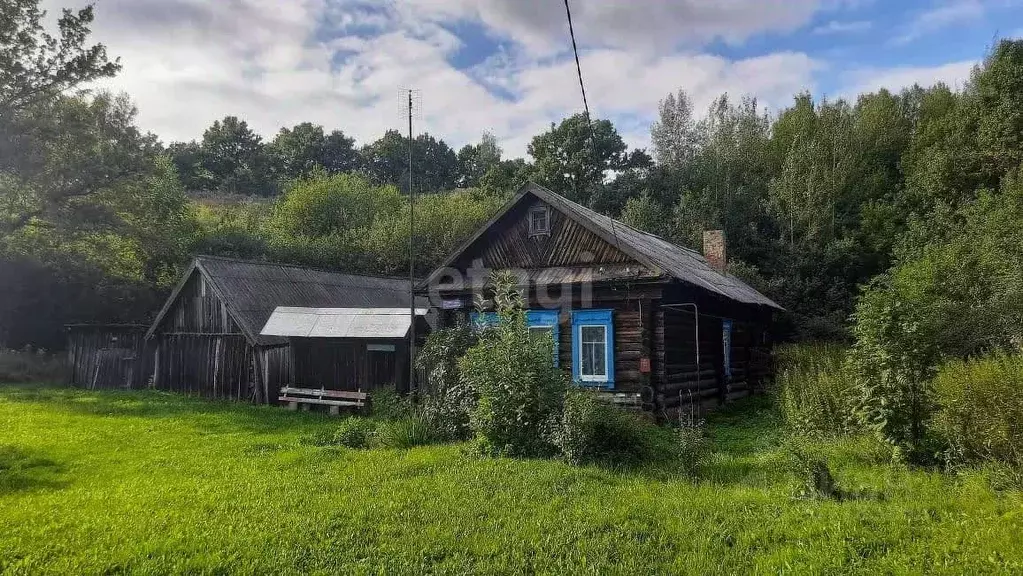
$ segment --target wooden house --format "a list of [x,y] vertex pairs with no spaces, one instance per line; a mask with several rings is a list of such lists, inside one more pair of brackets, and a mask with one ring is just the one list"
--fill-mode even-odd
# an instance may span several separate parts
[[474,312],[474,294],[479,292],[492,271],[507,270],[516,275],[527,302],[530,328],[553,333],[559,363],[578,385],[597,389],[619,402],[639,405],[662,416],[673,416],[682,405],[713,406],[748,394],[769,376],[771,343],[768,329],[777,304],[725,271],[725,244],[721,232],[705,234],[706,256],[628,226],[582,206],[531,182],[525,186],[487,223],[456,250],[419,288],[440,311],[439,326],[469,321]]
[[204,256],[198,256],[186,271],[146,334],[155,351],[153,377],[154,388],[218,398],[250,400],[259,403],[275,403],[279,387],[289,384],[292,356],[287,337],[260,334],[269,318],[278,307],[409,307],[409,282],[405,280],[328,272],[289,265]]
[[[299,388],[355,392],[369,392],[383,388],[405,392],[409,391],[408,349],[411,327],[409,308],[323,308],[277,307],[260,333],[264,336],[284,337],[289,340],[292,353],[288,385]],[[430,329],[426,319],[427,309],[416,309],[416,338],[419,343],[423,342]]]

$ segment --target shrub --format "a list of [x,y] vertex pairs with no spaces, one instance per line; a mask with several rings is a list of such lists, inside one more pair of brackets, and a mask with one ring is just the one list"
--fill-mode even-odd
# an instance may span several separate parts
[[34,350],[28,347],[23,350],[0,350],[0,382],[13,383],[36,382],[66,382],[68,377],[68,367],[64,355],[48,354],[45,350],[39,349]]
[[927,426],[936,409],[931,384],[942,358],[964,358],[992,348],[1007,348],[1019,342],[1023,333],[1019,320],[1023,315],[1023,269],[1018,265],[1023,254],[1023,177],[1013,173],[1004,179],[1000,193],[982,193],[977,200],[955,211],[948,210],[917,227],[910,235],[934,240],[918,247],[911,242],[900,248],[896,266],[870,283],[860,298],[854,316],[855,345],[850,356],[850,366],[857,377],[859,416],[864,425],[915,459],[929,457],[936,446]]
[[520,295],[515,288],[514,279],[509,275],[495,277],[494,299],[500,321],[495,329],[485,331],[478,343],[469,349],[459,363],[462,384],[476,393],[478,400],[470,418],[470,425],[482,450],[487,453],[526,456],[548,455],[553,449],[544,437],[543,428],[553,416],[560,413],[568,385],[566,375],[552,363],[553,340],[534,337],[527,328]]
[[405,417],[411,414],[412,410],[412,402],[405,396],[392,389],[384,388],[372,391],[370,395],[371,401],[371,413],[375,416],[387,419],[396,419]]
[[470,415],[477,403],[477,392],[469,385],[462,381],[458,364],[461,357],[479,341],[475,332],[470,326],[457,326],[432,332],[417,358],[417,366],[426,373],[425,395],[420,398],[421,409],[428,418],[432,420],[441,432],[451,439],[466,439],[470,433]]
[[369,447],[376,431],[376,424],[369,419],[357,417],[351,417],[342,421],[334,432],[332,444],[343,446],[354,449],[364,449]]
[[832,344],[809,344],[780,347],[777,352],[779,369],[776,380],[775,398],[787,425],[793,432],[812,435],[838,435],[853,431],[857,425],[855,410],[856,389],[854,385],[854,379],[847,374],[844,368],[846,348]]
[[377,431],[377,439],[383,447],[390,448],[405,449],[432,444],[443,440],[432,422],[421,413],[418,413],[407,417],[382,423]]
[[949,444],[948,456],[951,463],[978,463],[986,461],[997,461],[1016,467],[1023,467],[1023,356],[998,353],[987,357],[966,361],[956,361],[944,364],[934,381],[935,398],[940,408],[935,419],[935,427]]
[[697,424],[674,429],[658,426],[643,417],[602,401],[591,392],[572,388],[566,395],[563,411],[552,420],[545,430],[549,443],[556,448],[561,458],[575,465],[592,463],[630,467],[650,463],[672,463],[687,471],[695,471],[708,445],[703,429]]

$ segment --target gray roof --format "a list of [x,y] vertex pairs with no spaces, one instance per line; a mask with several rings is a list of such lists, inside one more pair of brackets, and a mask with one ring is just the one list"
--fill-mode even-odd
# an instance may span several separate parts
[[409,281],[405,279],[368,276],[325,271],[284,264],[251,261],[209,256],[198,256],[155,320],[147,336],[153,334],[190,276],[196,272],[204,275],[250,342],[260,346],[284,344],[288,340],[279,336],[260,335],[261,330],[278,306],[321,308],[332,307],[369,308],[407,308],[409,304]]
[[658,236],[638,230],[621,222],[587,208],[534,183],[526,183],[498,214],[469,240],[456,250],[438,271],[448,266],[477,240],[489,226],[498,221],[504,214],[528,195],[532,195],[546,202],[638,261],[678,280],[731,300],[746,304],[765,306],[782,310],[780,306],[733,275],[715,270],[700,253],[672,243]]
[[[376,338],[399,339],[406,337],[411,326],[409,308],[328,308],[278,307],[272,314],[261,331],[264,336],[371,339]],[[416,310],[417,316],[425,316],[427,311],[424,307]]]

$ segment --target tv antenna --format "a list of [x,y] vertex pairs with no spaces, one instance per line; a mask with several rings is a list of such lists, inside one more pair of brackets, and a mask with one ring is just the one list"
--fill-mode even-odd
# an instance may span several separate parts
[[403,118],[407,115],[408,129],[408,185],[409,207],[409,242],[408,246],[409,268],[409,306],[410,310],[409,351],[409,392],[414,390],[418,393],[415,376],[416,322],[415,275],[414,201],[415,201],[413,162],[414,141],[413,136],[413,119],[422,119],[422,100],[420,91],[412,88],[401,88],[398,92],[398,102]]

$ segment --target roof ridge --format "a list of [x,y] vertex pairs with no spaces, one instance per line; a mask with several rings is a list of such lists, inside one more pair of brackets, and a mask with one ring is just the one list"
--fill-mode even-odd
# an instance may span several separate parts
[[204,254],[199,254],[194,256],[195,259],[209,260],[215,260],[243,264],[248,264],[266,266],[276,266],[332,274],[390,280],[399,280],[408,281],[407,277],[372,274],[334,270],[324,268],[307,266],[294,263],[256,260]]
[[590,213],[594,215],[606,218],[617,226],[623,227],[643,235],[652,237],[692,253],[698,255],[702,258],[703,256],[699,251],[679,244],[656,234],[642,230],[623,222],[608,215],[595,210],[556,193],[538,184],[535,185],[552,194],[558,196],[560,200],[582,210]]

